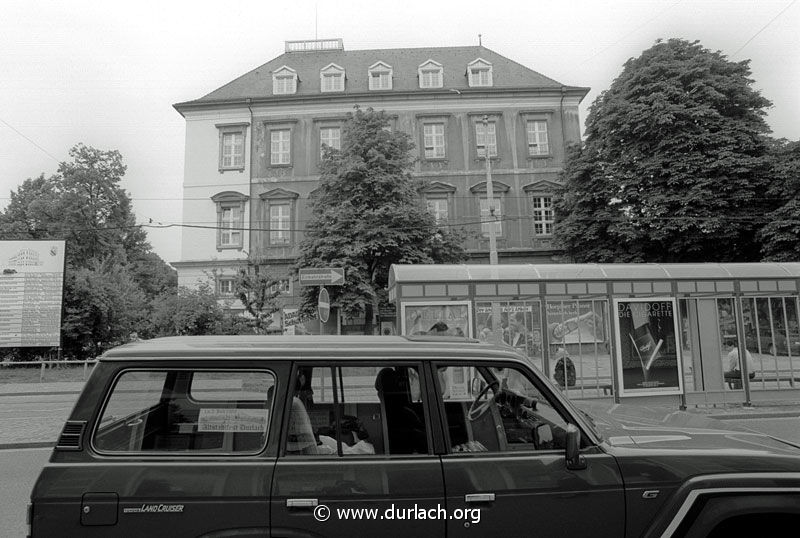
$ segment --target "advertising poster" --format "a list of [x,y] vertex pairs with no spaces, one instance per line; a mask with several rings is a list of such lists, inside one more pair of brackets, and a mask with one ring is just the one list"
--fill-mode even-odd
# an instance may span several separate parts
[[402,303],[402,335],[414,335],[461,336],[470,337],[472,323],[470,301],[455,301],[451,302],[436,302]]
[[677,344],[677,323],[676,302],[675,298],[649,298],[645,299],[615,299],[614,304],[617,317],[616,349],[620,391],[620,396],[671,394],[681,394],[683,390],[682,381],[680,348]]
[[549,332],[549,340],[551,344],[584,344],[605,342],[605,325],[600,312],[596,312],[591,301],[548,301],[546,305],[547,309],[547,324]]
[[65,257],[65,242],[58,240],[38,241],[0,241],[0,347],[59,347],[60,335]]
[[505,344],[513,347],[530,358],[535,359],[535,363],[541,367],[540,360],[542,352],[542,333],[540,307],[539,301],[515,301],[503,302],[496,301],[476,303],[475,313],[476,317],[477,339],[496,344]]

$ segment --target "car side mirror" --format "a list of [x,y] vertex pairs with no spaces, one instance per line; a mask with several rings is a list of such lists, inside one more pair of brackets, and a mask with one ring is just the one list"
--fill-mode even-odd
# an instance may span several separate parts
[[588,466],[585,459],[580,453],[580,430],[573,424],[568,424],[566,430],[566,468],[572,470],[579,470],[584,469]]
[[533,441],[535,449],[540,450],[553,448],[553,435],[551,426],[548,424],[537,424],[532,431]]

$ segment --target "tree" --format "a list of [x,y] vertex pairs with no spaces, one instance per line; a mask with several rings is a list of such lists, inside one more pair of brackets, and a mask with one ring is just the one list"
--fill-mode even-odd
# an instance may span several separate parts
[[109,348],[129,341],[130,334],[139,330],[144,324],[148,316],[148,305],[146,297],[125,266],[115,263],[112,257],[102,262],[95,259],[89,267],[80,268],[68,274],[65,289],[65,299],[64,318],[62,322],[63,349],[66,355],[75,357],[96,356]]
[[[431,263],[455,263],[465,259],[462,234],[437,227],[433,217],[423,204],[419,192],[422,182],[411,175],[412,158],[409,151],[414,147],[407,133],[389,131],[389,121],[386,112],[356,109],[343,125],[342,150],[326,148],[321,166],[320,185],[311,200],[312,216],[306,228],[297,267],[339,267],[345,269],[346,281],[343,286],[333,286],[330,290],[331,306],[340,308],[348,318],[365,317],[364,333],[371,334],[373,314],[380,305],[387,302],[385,291],[390,264]],[[308,287],[304,292],[301,314],[310,315],[316,307],[317,289]]]
[[149,329],[145,336],[207,335],[220,334],[240,334],[251,332],[242,318],[231,313],[220,304],[212,287],[209,283],[205,282],[195,289],[180,286],[176,289],[158,296],[153,302],[153,306]]
[[777,201],[783,205],[765,215],[765,224],[760,231],[758,237],[761,243],[761,251],[764,261],[800,261],[800,141],[791,142],[785,139],[774,140],[769,149],[772,165],[771,171],[773,180],[765,195],[770,199]]
[[250,260],[246,266],[239,269],[235,283],[235,289],[236,295],[244,306],[246,311],[251,317],[249,321],[256,334],[266,334],[268,328],[272,323],[272,315],[281,310],[276,298],[280,295],[280,282],[269,274],[263,260]]
[[768,161],[765,157],[767,126],[763,117],[770,102],[751,87],[749,61],[731,62],[721,53],[708,51],[697,42],[672,39],[658,42],[639,57],[627,61],[620,76],[593,103],[586,124],[586,141],[583,149],[572,154],[564,172],[564,187],[557,195],[555,205],[557,216],[556,239],[560,241],[568,256],[576,261],[648,261],[653,262],[754,261],[760,258],[755,236],[760,222],[755,217],[772,208],[761,196],[768,182]]

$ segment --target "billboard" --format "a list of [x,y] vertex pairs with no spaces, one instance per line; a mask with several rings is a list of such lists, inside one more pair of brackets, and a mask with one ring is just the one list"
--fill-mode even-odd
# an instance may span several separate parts
[[617,369],[619,377],[620,396],[672,394],[679,394],[683,392],[681,350],[676,337],[678,330],[675,299],[668,297],[662,298],[642,298],[614,299],[617,317],[616,346]]
[[40,241],[0,241],[0,347],[60,347],[60,336],[65,258],[65,240],[44,240]]

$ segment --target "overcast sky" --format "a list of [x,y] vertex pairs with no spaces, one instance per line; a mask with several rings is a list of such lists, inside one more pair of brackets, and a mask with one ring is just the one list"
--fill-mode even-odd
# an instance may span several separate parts
[[[585,121],[588,106],[619,74],[625,61],[653,45],[656,39],[677,37],[699,41],[708,49],[721,51],[733,60],[750,59],[755,88],[775,104],[766,118],[775,136],[800,140],[800,4],[795,0],[648,0],[632,1],[552,0],[488,1],[348,0],[236,1],[72,1],[0,0],[0,209],[8,203],[9,194],[27,178],[55,172],[60,161],[68,160],[68,149],[80,142],[101,149],[119,149],[129,169],[123,184],[133,198],[138,222],[180,223],[184,156],[184,119],[171,107],[175,103],[198,98],[282,53],[286,39],[343,38],[346,50],[381,48],[477,45],[479,33],[486,47],[564,84],[592,88],[581,108],[581,122]],[[155,251],[168,262],[179,260],[180,229],[147,230]]]

